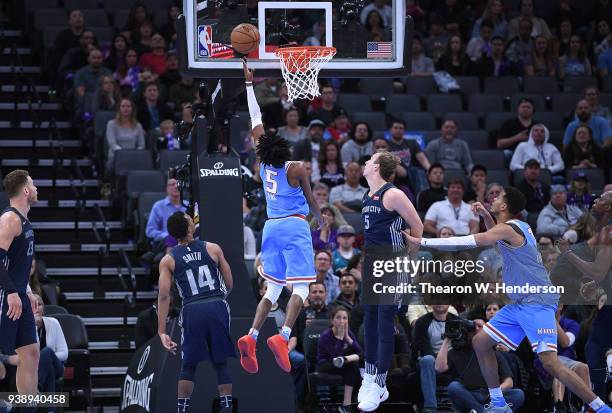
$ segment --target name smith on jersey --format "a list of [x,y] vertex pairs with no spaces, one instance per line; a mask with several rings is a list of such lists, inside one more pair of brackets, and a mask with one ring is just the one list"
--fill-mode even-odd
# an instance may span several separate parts
[[188,263],[195,260],[201,260],[201,252],[194,252],[187,254],[182,257],[185,263]]

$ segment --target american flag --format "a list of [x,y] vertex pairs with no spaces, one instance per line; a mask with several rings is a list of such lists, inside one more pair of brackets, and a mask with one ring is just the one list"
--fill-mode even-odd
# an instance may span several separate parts
[[233,58],[234,56],[233,50],[221,43],[212,43],[212,57],[215,58]]
[[392,58],[392,42],[367,42],[367,58]]

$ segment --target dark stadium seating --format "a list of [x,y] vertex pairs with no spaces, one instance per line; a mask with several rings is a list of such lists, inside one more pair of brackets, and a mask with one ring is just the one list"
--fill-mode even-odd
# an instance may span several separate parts
[[[552,176],[549,170],[547,169],[542,169],[541,168],[540,173],[539,181],[548,185],[552,185]],[[517,169],[519,170],[515,170],[512,174],[513,178],[513,183],[515,186],[519,184],[524,178],[523,173],[523,169]]]
[[372,105],[370,99],[364,99],[364,96],[361,94],[340,94],[337,98],[337,102],[339,106],[349,113],[362,112],[367,112],[372,111]]
[[46,306],[45,304],[45,316],[51,316],[59,314],[68,314],[68,310],[62,306],[56,305],[47,304]]
[[132,211],[132,219],[134,223],[136,237],[135,238],[142,242],[145,240],[145,232],[146,226],[151,209],[154,203],[166,197],[167,193],[159,191],[161,192],[140,192],[138,199],[138,208]]
[[506,160],[504,153],[500,150],[472,150],[471,153],[474,164],[479,164],[483,166],[488,169],[499,169],[500,166],[505,166]]

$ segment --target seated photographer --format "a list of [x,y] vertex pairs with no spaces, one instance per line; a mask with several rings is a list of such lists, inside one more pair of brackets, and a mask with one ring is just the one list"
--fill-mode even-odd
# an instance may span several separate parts
[[432,312],[421,316],[416,322],[414,326],[414,344],[418,353],[419,361],[419,365],[420,383],[424,401],[423,413],[433,413],[437,411],[436,387],[437,383],[437,379],[435,367],[435,359],[442,346],[445,327],[447,321],[458,320],[457,316],[449,312],[449,305],[435,304],[431,306]]
[[326,373],[343,376],[344,386],[344,394],[343,403],[339,410],[342,413],[349,413],[352,400],[353,389],[358,386],[360,382],[359,361],[362,349],[357,341],[356,337],[350,329],[348,322],[348,311],[343,307],[339,306],[333,310],[331,317],[331,327],[320,335],[318,343],[317,366],[317,372]]
[[[481,329],[481,325],[470,320],[456,319],[446,323],[443,342],[435,361],[435,370],[439,373],[449,373],[453,380],[448,386],[449,397],[455,410],[461,412],[482,412],[484,408],[484,403],[489,397],[487,386],[482,376],[478,360],[472,346],[472,339],[476,332]],[[498,371],[501,382],[500,386],[507,401],[514,411],[518,410],[524,402],[525,395],[521,389],[513,389],[512,373],[508,365],[500,353],[496,352]]]

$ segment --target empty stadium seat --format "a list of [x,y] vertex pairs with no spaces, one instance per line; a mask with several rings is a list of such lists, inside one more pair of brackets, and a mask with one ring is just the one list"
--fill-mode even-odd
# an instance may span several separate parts
[[[98,9],[98,0],[64,0],[64,7],[69,11],[77,9],[81,10],[92,9]],[[92,25],[90,21],[87,25]]]
[[524,92],[530,94],[538,94],[544,96],[552,96],[559,92],[559,87],[557,79],[552,77],[542,76],[530,76],[524,78],[523,82],[524,88]]
[[142,242],[145,242],[145,232],[146,226],[150,212],[154,203],[166,197],[168,195],[164,192],[141,192],[138,198],[138,207],[132,211],[132,216],[135,232],[135,238]]
[[445,169],[444,172],[444,184],[447,186],[450,181],[456,179],[465,180],[465,176],[466,176],[464,171],[460,169]]
[[[119,30],[123,29],[127,24],[128,19],[129,15],[129,10],[125,9],[111,9],[113,10],[112,15],[113,22],[113,26]],[[106,0],[105,3],[106,5]]]
[[59,8],[59,4],[58,0],[23,0],[24,8],[26,12],[27,12],[43,8]]
[[133,170],[149,170],[153,169],[153,163],[150,152],[146,150],[131,149],[129,150],[116,150],[114,157],[114,171],[116,175],[127,175],[128,171]]
[[347,113],[363,112],[367,112],[372,111],[372,105],[369,96],[361,94],[339,94],[337,99],[337,103],[339,107],[343,108]]
[[111,12],[117,10],[122,10],[129,11],[129,10],[134,4],[138,0],[104,0],[103,3],[105,9],[109,12]]
[[168,11],[165,9],[157,9],[159,10],[155,10],[154,19],[154,25],[157,27],[162,27],[167,23],[168,17]]
[[[540,174],[539,181],[548,185],[551,185],[552,181],[552,175],[548,169],[540,169]],[[513,181],[513,185],[516,186],[524,180],[523,169],[517,169],[512,174]]]
[[123,209],[122,218],[124,224],[128,223],[131,217],[129,211],[133,211],[135,208],[135,204],[141,193],[146,192],[163,192],[166,186],[165,177],[161,171],[157,170],[132,170],[127,172],[126,181],[126,185],[125,196],[121,205]]
[[591,76],[567,76],[563,81],[563,91],[571,93],[580,93],[582,94],[587,87],[598,87],[597,77]]
[[68,310],[65,308],[59,305],[54,305],[48,304],[44,306],[45,317],[46,316],[51,316],[57,314],[68,314]]
[[91,29],[99,43],[111,43],[113,40],[115,33],[115,29],[112,27],[92,27]]
[[494,130],[499,130],[504,122],[508,120],[516,117],[516,113],[506,112],[494,112],[486,114],[485,123],[485,129],[490,132]]
[[571,169],[567,168],[566,171],[566,177],[568,181],[573,177],[575,173],[581,172],[587,175],[591,189],[595,191],[602,191],[606,183],[603,169],[597,168],[589,168]]
[[438,92],[438,88],[435,82],[432,77],[428,76],[421,76],[417,77],[407,77],[404,81],[406,89],[406,93],[415,95],[426,96]]
[[365,78],[360,80],[360,89],[362,93],[369,94],[376,94],[381,95],[393,93],[394,89],[393,80],[392,78]]
[[467,142],[471,150],[485,150],[489,149],[489,136],[486,130],[467,130],[459,129],[459,137]]
[[546,103],[544,99],[541,95],[535,94],[524,94],[518,93],[520,94],[514,94],[511,99],[511,104],[510,109],[513,113],[517,111],[519,101],[524,98],[527,98],[532,100],[534,104],[534,108],[536,112],[543,112],[548,110]]
[[468,105],[468,110],[478,116],[483,116],[489,112],[504,112],[503,101],[500,95],[492,94],[477,94],[469,96]]
[[500,169],[506,166],[506,159],[503,151],[499,150],[471,150],[472,159],[474,164],[478,164],[482,165],[489,170]]
[[410,112],[401,113],[401,117],[406,123],[406,130],[411,131],[431,130],[436,129],[436,125],[434,117],[431,113],[426,112],[420,113]]
[[461,92],[467,95],[477,94],[481,92],[480,83],[480,79],[475,76],[456,76],[455,79],[458,83],[460,87]]
[[105,27],[109,26],[108,16],[104,10],[82,10],[86,26],[90,28],[93,27]]
[[556,112],[539,112],[534,115],[534,117],[537,121],[542,123],[550,130],[559,130],[564,128],[564,124],[562,116]]
[[393,94],[386,96],[386,104],[385,109],[387,113],[396,112],[417,112],[421,111],[421,104],[420,100],[418,96],[402,94]]
[[[558,113],[565,118],[571,118],[575,110],[577,102],[583,98],[583,93],[559,93],[554,95],[552,99],[552,110]],[[537,117],[537,113],[535,116]]]
[[447,112],[463,112],[462,101],[460,95],[456,94],[433,94],[426,97],[427,109],[430,113],[439,114]]
[[358,234],[363,232],[364,228],[363,219],[361,213],[352,213],[348,212],[350,213],[344,213],[343,215],[349,225],[352,225],[355,230]]
[[49,49],[54,43],[59,33],[68,28],[68,25],[50,25],[44,27],[42,35],[42,44],[45,49]]
[[457,125],[460,131],[465,130],[477,130],[479,127],[477,118],[475,114],[468,112],[451,112],[447,113],[444,113],[441,118],[443,122],[447,120],[453,120]]
[[502,96],[509,96],[520,91],[519,83],[516,77],[509,76],[507,77],[489,77],[485,79],[484,84],[484,93],[498,94]]
[[606,106],[609,108],[612,107],[612,93],[600,93],[599,97],[599,101],[601,105]]
[[57,8],[55,9],[42,8],[40,9],[35,9],[34,12],[33,22],[33,26],[36,31],[41,31],[48,25],[66,25],[67,21],[67,15],[64,9]]
[[353,124],[357,122],[366,122],[372,129],[377,130],[383,130],[387,129],[385,115],[383,112],[353,112],[352,118]]
[[509,171],[505,169],[494,169],[487,171],[487,184],[494,183],[498,183],[504,186],[509,186]]
[[602,91],[605,92],[612,93],[612,76],[609,75],[602,79]]
[[165,150],[160,151],[159,168],[165,175],[167,173],[168,169],[177,166],[184,164],[186,162],[186,158],[189,152],[188,150],[171,150],[173,151]]

